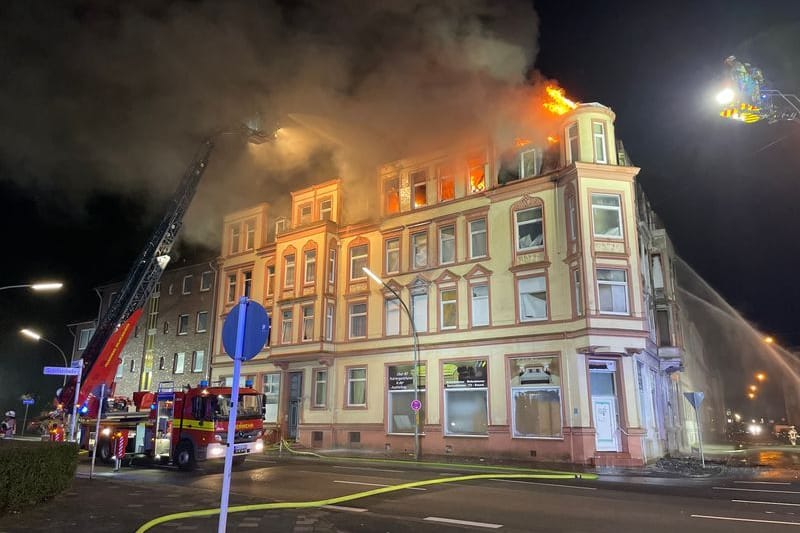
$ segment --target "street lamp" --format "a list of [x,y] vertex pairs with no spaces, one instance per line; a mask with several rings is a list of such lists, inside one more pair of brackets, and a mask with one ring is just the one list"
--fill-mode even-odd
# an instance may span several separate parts
[[53,291],[61,289],[63,287],[63,283],[59,282],[42,282],[40,283],[26,284],[22,284],[12,285],[0,287],[0,291],[9,289],[22,288],[29,288],[33,290],[38,292],[47,291]]
[[[65,368],[69,368],[70,365],[66,356],[63,350],[56,344],[48,339],[29,329],[23,329],[19,332],[23,335],[37,341],[42,340],[48,343],[56,348],[64,359]],[[66,385],[66,379],[67,377],[65,373],[62,387]]]
[[[417,332],[412,315],[408,307],[396,290],[386,283],[366,267],[362,267],[363,272],[379,285],[390,291],[397,299],[408,318],[412,333],[413,347],[413,358],[414,362],[413,367],[412,382],[414,398],[414,406],[420,406],[418,390],[419,362],[419,356],[418,337]],[[415,416],[414,433],[414,459],[419,460],[420,455],[419,432],[419,427],[420,423],[419,416],[419,409],[414,409]]]
[[774,338],[770,336],[766,336],[763,341],[767,344],[773,344],[774,342]]
[[764,373],[760,372],[755,374],[755,378],[760,382],[762,382],[764,381],[766,377]]

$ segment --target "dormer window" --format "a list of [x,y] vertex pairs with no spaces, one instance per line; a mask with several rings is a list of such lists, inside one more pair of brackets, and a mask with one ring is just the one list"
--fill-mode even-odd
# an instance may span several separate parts
[[299,224],[309,224],[312,220],[312,208],[311,204],[307,204],[300,206],[299,215]]
[[275,231],[276,235],[280,234],[286,231],[287,227],[287,221],[285,217],[281,217],[277,219],[276,218],[275,227]]
[[567,163],[571,163],[580,159],[579,147],[578,124],[573,122],[566,130],[566,137],[567,141],[566,146],[567,153],[566,154]]
[[326,221],[331,219],[332,207],[332,199],[326,199],[321,201],[319,205],[320,219]]

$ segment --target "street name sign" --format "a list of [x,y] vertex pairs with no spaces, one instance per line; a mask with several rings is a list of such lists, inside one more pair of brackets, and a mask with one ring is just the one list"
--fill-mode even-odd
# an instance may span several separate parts
[[56,375],[65,376],[63,375],[76,376],[81,373],[81,368],[69,367],[57,367],[45,366],[43,374],[46,375]]

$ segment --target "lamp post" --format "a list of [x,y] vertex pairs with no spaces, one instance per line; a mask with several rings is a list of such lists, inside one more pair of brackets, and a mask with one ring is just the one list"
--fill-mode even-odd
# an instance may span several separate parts
[[[413,347],[413,369],[412,382],[415,406],[420,406],[418,389],[419,369],[419,356],[418,337],[417,332],[412,315],[408,307],[396,290],[386,283],[366,267],[362,267],[362,270],[375,282],[391,292],[397,299],[408,318],[412,333]],[[414,409],[415,416],[414,431],[414,459],[419,460],[420,455],[419,432],[420,419],[419,418],[419,409]]]
[[[37,341],[42,340],[48,343],[57,349],[63,358],[65,367],[69,368],[70,364],[63,350],[56,344],[48,339],[29,329],[23,329],[19,332],[23,335]],[[66,385],[66,380],[67,376],[65,374],[62,387]]]
[[59,282],[41,282],[43,283],[25,284],[21,284],[4,286],[0,287],[0,291],[4,290],[20,288],[29,288],[33,290],[38,292],[59,290],[63,287],[63,283]]

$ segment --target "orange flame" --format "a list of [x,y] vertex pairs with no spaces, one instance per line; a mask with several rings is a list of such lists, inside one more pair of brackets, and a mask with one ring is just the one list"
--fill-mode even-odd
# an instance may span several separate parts
[[551,101],[542,103],[544,107],[551,112],[558,115],[562,115],[577,107],[577,103],[576,103],[565,96],[565,90],[554,85],[546,85],[545,90]]
[[519,137],[514,140],[515,147],[520,148],[524,146],[528,145],[532,142],[528,139],[519,138]]
[[552,135],[548,135],[547,138],[548,143],[553,144],[555,144],[559,142],[559,140],[558,136]]

